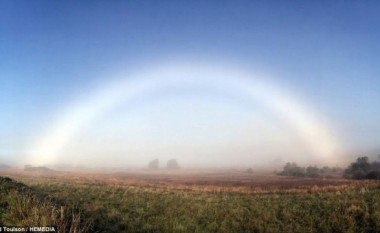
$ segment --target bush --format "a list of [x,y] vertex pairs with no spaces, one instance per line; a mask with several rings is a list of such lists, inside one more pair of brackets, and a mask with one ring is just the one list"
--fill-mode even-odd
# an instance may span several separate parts
[[367,179],[374,179],[379,180],[380,178],[380,171],[372,171],[368,173],[367,173],[365,177]]

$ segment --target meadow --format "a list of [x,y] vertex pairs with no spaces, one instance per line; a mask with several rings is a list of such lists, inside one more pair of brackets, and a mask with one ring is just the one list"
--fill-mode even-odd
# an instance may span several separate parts
[[324,178],[299,178],[281,177],[271,174],[250,174],[237,170],[204,172],[191,171],[182,173],[166,172],[95,173],[42,173],[8,172],[0,175],[13,178],[1,180],[0,221],[1,225],[50,224],[58,226],[60,232],[380,232],[380,183],[376,181],[356,181],[334,177]]

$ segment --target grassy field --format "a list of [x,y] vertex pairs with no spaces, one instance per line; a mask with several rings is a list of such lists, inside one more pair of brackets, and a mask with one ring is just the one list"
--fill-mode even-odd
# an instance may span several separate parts
[[106,174],[88,173],[64,173],[38,174],[19,172],[1,174],[23,183],[17,183],[7,179],[2,179],[0,204],[1,208],[0,223],[4,225],[39,223],[57,225],[62,232],[380,232],[380,183],[372,181],[356,181],[334,178],[289,178],[266,174],[248,174],[236,170],[226,171],[204,172],[189,171],[184,173],[162,172],[139,172]]

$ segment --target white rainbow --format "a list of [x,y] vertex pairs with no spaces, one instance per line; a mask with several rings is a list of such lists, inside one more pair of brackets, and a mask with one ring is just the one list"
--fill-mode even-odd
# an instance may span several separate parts
[[56,120],[37,141],[31,145],[30,152],[25,161],[31,164],[50,164],[55,162],[60,156],[64,156],[62,152],[68,142],[74,138],[86,126],[124,101],[145,93],[149,93],[160,88],[182,86],[195,86],[210,87],[225,90],[232,90],[263,105],[289,124],[305,141],[314,155],[328,162],[334,161],[340,148],[338,140],[334,136],[330,127],[321,121],[318,115],[283,89],[264,79],[243,70],[219,65],[181,64],[177,63],[150,67],[132,74],[122,75],[122,79],[117,79],[111,83],[91,92],[83,99],[64,109]]

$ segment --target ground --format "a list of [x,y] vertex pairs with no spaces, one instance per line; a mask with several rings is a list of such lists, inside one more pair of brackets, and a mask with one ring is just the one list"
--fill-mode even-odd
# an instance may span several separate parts
[[[272,172],[259,171],[248,174],[244,169],[182,169],[175,171],[166,171],[132,170],[120,172],[111,172],[87,171],[36,173],[17,170],[1,171],[0,176],[6,176],[25,184],[37,194],[55,204],[57,212],[56,219],[50,220],[56,223],[61,223],[59,211],[64,209],[64,219],[78,219],[65,222],[66,232],[71,228],[66,225],[75,223],[82,232],[90,231],[101,232],[289,232],[380,232],[380,188],[380,183],[376,181],[357,181],[339,178],[338,174],[328,174],[323,178],[295,178],[278,176]],[[9,206],[5,211],[11,211]]]

